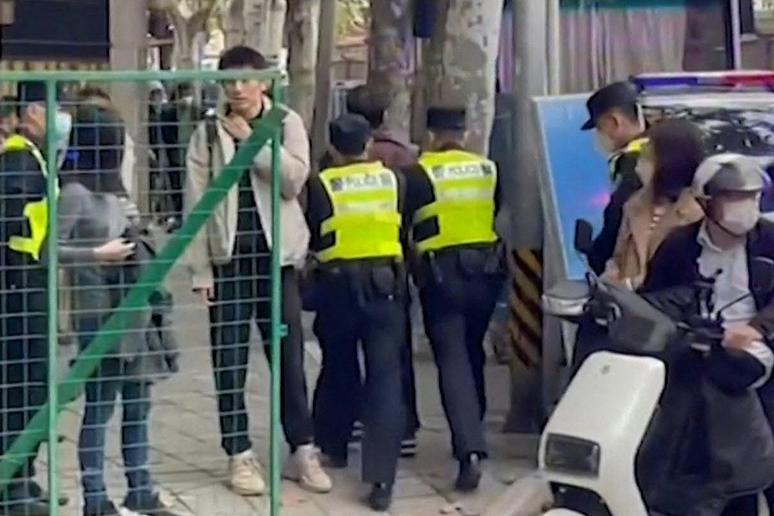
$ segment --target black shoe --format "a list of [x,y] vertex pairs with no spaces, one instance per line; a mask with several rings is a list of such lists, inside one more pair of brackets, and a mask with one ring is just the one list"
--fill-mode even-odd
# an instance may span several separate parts
[[128,509],[134,512],[146,515],[161,516],[177,516],[177,514],[171,511],[159,498],[158,492],[150,497],[139,498],[137,497],[127,497],[123,505]]
[[371,509],[378,512],[385,512],[391,507],[392,500],[393,484],[377,483],[373,485],[368,498],[368,503]]
[[459,473],[455,483],[455,487],[458,491],[465,492],[471,492],[478,488],[482,476],[481,465],[481,459],[479,455],[475,453],[471,453],[460,461]]
[[112,501],[106,499],[102,501],[84,506],[83,516],[120,516],[120,510],[114,505]]

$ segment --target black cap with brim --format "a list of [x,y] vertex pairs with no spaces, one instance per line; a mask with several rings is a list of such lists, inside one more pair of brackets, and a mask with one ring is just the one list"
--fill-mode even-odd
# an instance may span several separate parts
[[637,104],[638,96],[634,85],[626,81],[620,81],[608,85],[600,89],[590,96],[586,104],[589,115],[589,119],[582,125],[581,130],[585,131],[595,129],[598,119],[614,108],[623,108],[634,109]]
[[465,131],[466,127],[466,112],[465,108],[459,107],[450,108],[444,107],[430,107],[427,112],[427,116],[426,125],[429,130]]
[[342,115],[330,122],[329,131],[329,137],[331,145],[340,153],[347,156],[356,156],[362,154],[365,150],[371,135],[371,128],[369,123],[363,116],[355,114],[348,113]]

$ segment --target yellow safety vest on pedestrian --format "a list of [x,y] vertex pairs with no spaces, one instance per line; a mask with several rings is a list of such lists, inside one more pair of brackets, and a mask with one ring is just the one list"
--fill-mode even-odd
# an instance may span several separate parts
[[475,154],[460,150],[424,153],[420,158],[419,162],[432,185],[435,201],[419,209],[414,215],[413,226],[435,219],[438,229],[436,234],[417,240],[415,234],[415,248],[420,254],[461,245],[494,243],[498,238],[494,230],[495,204],[495,194],[497,182],[497,167],[493,162]]
[[355,164],[327,169],[320,173],[320,179],[332,205],[332,215],[321,223],[321,236],[333,234],[333,242],[331,246],[316,253],[317,260],[324,263],[336,260],[351,260],[367,258],[391,258],[402,259],[403,253],[400,237],[401,219],[398,202],[399,196],[398,181],[394,172],[386,168],[379,162]]
[[[41,252],[48,232],[48,203],[44,193],[43,198],[37,201],[30,202],[25,205],[23,215],[27,220],[30,228],[29,237],[17,236],[11,236],[8,243],[10,248],[17,252],[31,255],[36,261],[40,260]],[[47,163],[39,148],[30,140],[20,135],[13,135],[4,141],[1,153],[20,152],[29,152],[37,160],[42,176],[47,178]]]
[[630,154],[640,154],[643,150],[645,146],[649,143],[649,139],[646,136],[641,138],[637,138],[631,141],[628,145],[618,152],[613,155],[608,162],[610,179],[612,183],[616,183],[618,179],[617,174],[617,170],[618,162],[623,155]]

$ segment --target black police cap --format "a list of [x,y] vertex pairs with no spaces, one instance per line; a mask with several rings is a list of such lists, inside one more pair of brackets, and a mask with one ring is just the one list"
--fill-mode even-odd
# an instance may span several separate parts
[[344,155],[353,156],[361,154],[365,151],[366,146],[371,136],[371,128],[369,123],[363,116],[355,114],[348,113],[342,115],[330,122],[329,131],[329,137],[331,145],[339,152]]
[[426,124],[428,129],[433,130],[442,130],[461,131],[466,129],[466,112],[465,108],[430,107],[427,112],[427,117]]
[[620,81],[608,85],[596,91],[588,100],[586,105],[589,113],[589,119],[585,122],[581,128],[583,131],[594,129],[599,118],[614,108],[634,109],[637,103],[638,95],[634,85],[626,81]]

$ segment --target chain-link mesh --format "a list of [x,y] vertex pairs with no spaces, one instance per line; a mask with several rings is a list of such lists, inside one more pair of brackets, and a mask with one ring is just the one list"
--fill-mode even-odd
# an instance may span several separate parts
[[[112,509],[137,513],[208,514],[279,511],[279,374],[271,374],[271,386],[246,382],[253,342],[261,335],[269,358],[279,360],[281,293],[279,248],[268,244],[279,240],[279,131],[284,115],[279,109],[265,109],[238,138],[216,126],[221,81],[261,82],[281,94],[277,73],[237,72],[136,72],[3,74],[3,91],[14,93],[0,101],[0,134],[4,147],[0,159],[0,300],[2,307],[0,354],[0,481],[5,488],[0,507],[10,514],[113,514]],[[261,462],[266,465],[266,498],[245,499],[226,495],[227,486],[257,495]],[[219,243],[204,234],[234,238],[234,259],[212,263]],[[197,495],[197,488],[221,482],[224,497]],[[240,206],[234,236],[223,219],[235,202]],[[259,179],[245,172],[260,158]]]

